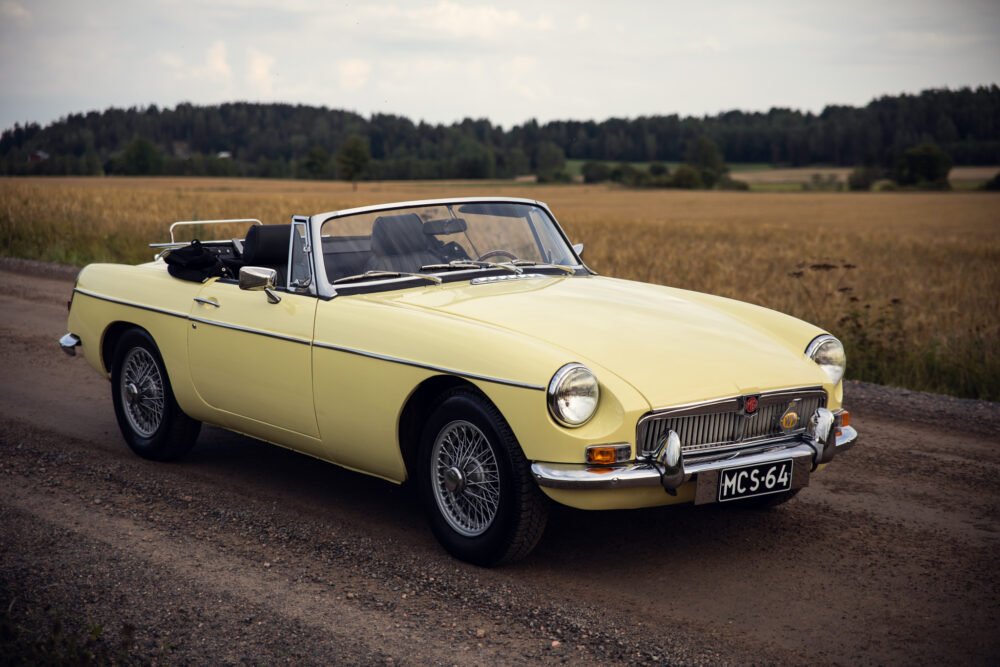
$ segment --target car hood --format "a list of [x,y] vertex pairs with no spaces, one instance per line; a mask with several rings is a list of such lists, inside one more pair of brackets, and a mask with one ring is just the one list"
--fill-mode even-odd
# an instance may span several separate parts
[[[565,362],[578,361],[591,366],[599,378],[603,372],[612,372],[639,391],[654,408],[772,389],[824,384],[825,377],[817,366],[804,356],[805,345],[823,330],[785,315],[744,303],[683,290],[597,276],[576,276],[506,280],[488,284],[454,283],[434,288],[397,292],[385,299],[399,306],[431,310],[528,335],[565,351]],[[499,354],[516,355],[516,350],[503,350]]]

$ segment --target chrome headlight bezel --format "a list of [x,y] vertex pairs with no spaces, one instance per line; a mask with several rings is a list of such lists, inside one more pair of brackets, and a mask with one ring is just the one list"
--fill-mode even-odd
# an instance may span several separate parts
[[[600,394],[599,383],[593,372],[583,364],[575,362],[566,364],[556,371],[549,383],[547,390],[547,403],[550,415],[559,424],[567,428],[578,428],[589,422],[597,411],[600,401]],[[565,399],[570,388],[569,383],[583,381],[593,393],[593,404],[588,414],[583,418],[568,416],[560,403],[560,399]]]
[[806,356],[820,367],[826,374],[833,385],[837,385],[844,377],[846,370],[846,354],[843,344],[835,337],[829,334],[824,334],[814,338],[806,348]]

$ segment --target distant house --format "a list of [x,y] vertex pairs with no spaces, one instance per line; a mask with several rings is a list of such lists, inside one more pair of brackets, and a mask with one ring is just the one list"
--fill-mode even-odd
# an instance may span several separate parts
[[46,151],[40,150],[36,150],[28,155],[28,162],[31,163],[42,162],[49,159],[50,155]]

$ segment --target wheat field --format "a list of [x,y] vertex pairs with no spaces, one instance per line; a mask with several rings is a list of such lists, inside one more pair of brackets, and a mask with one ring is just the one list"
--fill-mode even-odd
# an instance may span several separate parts
[[292,214],[308,214],[375,203],[449,196],[510,195],[547,201],[573,241],[586,243],[586,263],[602,274],[708,292],[760,304],[814,322],[842,338],[848,348],[850,378],[1000,401],[1000,195],[974,192],[928,193],[761,193],[630,190],[612,186],[542,186],[504,182],[409,182],[361,183],[356,192],[346,183],[231,179],[167,179],[67,178],[63,179],[0,179],[0,254],[79,265],[94,261],[143,262],[153,255],[147,243],[167,240],[167,226],[173,220],[254,217],[269,223],[286,222]]

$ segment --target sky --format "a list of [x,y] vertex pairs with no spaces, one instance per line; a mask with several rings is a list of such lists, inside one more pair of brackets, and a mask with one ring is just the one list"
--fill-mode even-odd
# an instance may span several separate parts
[[486,118],[507,128],[527,120],[592,119],[678,113],[697,116],[735,109],[751,111],[785,107],[817,112],[829,104],[864,105],[875,97],[934,88],[996,84],[1000,78],[1000,1],[884,0],[711,2],[638,1],[404,0],[369,3],[314,0],[199,0],[195,2],[163,0],[0,0],[0,129],[26,122],[49,123],[67,114],[116,107],[250,101],[299,103],[351,110],[362,114],[391,113],[434,123],[450,123],[466,117]]

